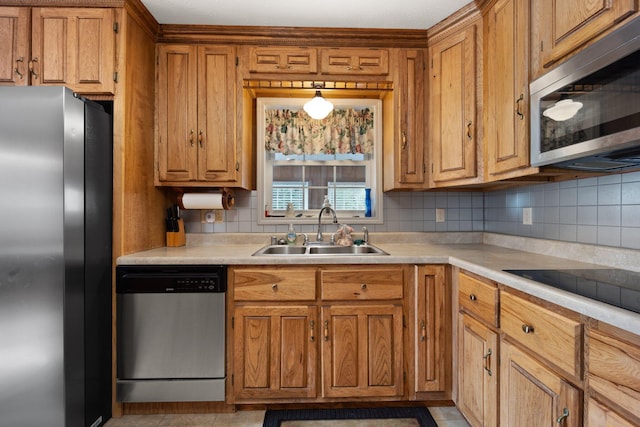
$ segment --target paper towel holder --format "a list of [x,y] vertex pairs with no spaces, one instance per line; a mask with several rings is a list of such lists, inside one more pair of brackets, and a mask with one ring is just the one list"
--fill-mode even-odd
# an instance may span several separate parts
[[[188,193],[193,194],[207,194],[220,195],[221,199],[222,209],[227,210],[231,209],[235,204],[235,197],[233,191],[225,188],[219,190],[213,191],[189,191]],[[186,193],[187,194],[184,190],[180,189],[181,190],[176,190],[177,194],[177,203],[181,209],[194,209],[184,205],[183,199]]]

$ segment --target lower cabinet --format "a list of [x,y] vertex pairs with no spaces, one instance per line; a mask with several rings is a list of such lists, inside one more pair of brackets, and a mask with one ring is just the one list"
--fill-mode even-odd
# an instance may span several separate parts
[[501,342],[500,385],[500,426],[549,426],[556,425],[569,427],[582,425],[582,392],[574,386],[514,345],[504,340]]
[[239,399],[279,398],[290,398],[294,397],[311,398],[316,396],[316,324],[316,306],[290,306],[268,305],[266,306],[243,306],[235,308],[234,333],[237,340],[233,359],[234,367],[234,395]]
[[[424,400],[431,399],[446,400],[451,398],[451,304],[449,287],[446,278],[447,267],[440,265],[355,265],[263,266],[236,266],[229,268],[228,305],[228,386],[227,403],[237,404],[311,402]],[[409,376],[415,363],[416,377]],[[414,381],[416,390],[426,392],[418,394],[413,389]]]
[[498,334],[469,315],[461,314],[459,318],[458,341],[458,358],[459,362],[458,379],[458,407],[473,427],[497,425],[498,397]]
[[402,304],[380,304],[366,305],[335,305],[322,307],[322,381],[323,389],[321,394],[325,397],[399,397],[403,396],[402,345]]

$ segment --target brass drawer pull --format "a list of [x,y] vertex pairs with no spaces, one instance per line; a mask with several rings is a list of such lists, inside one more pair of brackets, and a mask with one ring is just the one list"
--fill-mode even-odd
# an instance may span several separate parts
[[569,415],[569,411],[568,408],[564,408],[563,411],[562,415],[559,416],[557,420],[558,425],[559,424],[563,424],[563,422],[567,419]]
[[271,288],[273,291],[277,291],[278,289],[278,285],[277,283],[273,283],[271,286]]
[[492,376],[492,371],[490,368],[491,360],[490,358],[492,354],[492,350],[490,349],[488,349],[487,353],[483,356],[484,362],[484,370],[487,371],[488,375],[491,376]]
[[313,342],[315,341],[315,332],[314,330],[315,324],[314,320],[310,320],[310,341]]
[[420,335],[420,341],[423,342],[425,341],[426,337],[426,324],[424,320],[421,320],[420,325],[421,334]]
[[471,301],[475,301],[477,300],[477,296],[475,294],[471,294],[470,293],[469,298]]
[[361,283],[360,287],[364,290],[367,289],[367,284],[365,283]]
[[534,332],[534,327],[530,325],[524,324],[522,326],[522,331],[526,334],[533,334]]
[[329,339],[328,335],[329,329],[329,323],[326,319],[324,322],[324,341],[328,341]]

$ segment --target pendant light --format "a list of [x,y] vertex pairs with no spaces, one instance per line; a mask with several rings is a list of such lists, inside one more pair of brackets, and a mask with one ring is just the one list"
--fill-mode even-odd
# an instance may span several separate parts
[[323,98],[320,91],[321,85],[315,85],[316,90],[315,95],[311,100],[304,104],[303,109],[311,118],[316,119],[323,119],[328,116],[334,107],[332,103]]
[[543,115],[555,121],[565,121],[575,116],[577,113],[584,105],[580,102],[574,101],[570,99],[562,99],[558,101],[552,106],[548,108],[543,111]]

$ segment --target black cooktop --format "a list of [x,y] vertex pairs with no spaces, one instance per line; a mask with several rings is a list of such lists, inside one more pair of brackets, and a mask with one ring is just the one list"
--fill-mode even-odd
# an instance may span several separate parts
[[538,270],[502,270],[509,273],[592,299],[635,312],[640,314],[640,273],[621,269],[579,269],[553,270],[542,269]]

